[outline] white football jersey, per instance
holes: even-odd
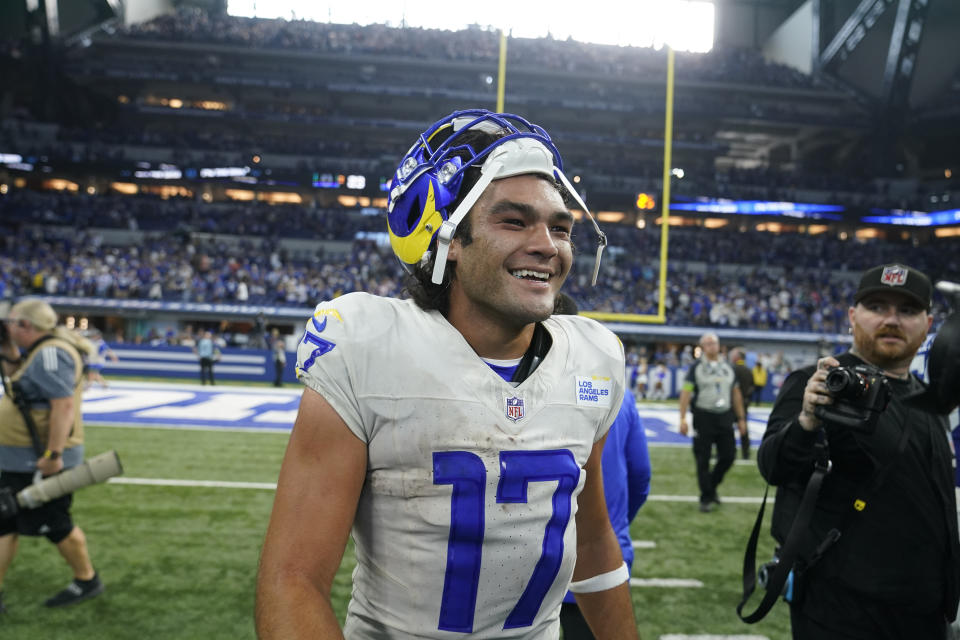
[[[559,638],[559,607],[572,575],[576,555],[574,513],[584,478],[583,465],[618,413],[623,395],[624,351],[616,336],[593,320],[575,316],[554,316],[543,323],[552,338],[552,347],[534,373],[516,387],[504,381],[473,350],[458,331],[438,312],[424,312],[413,302],[352,293],[317,306],[298,349],[297,371],[303,383],[322,394],[356,435],[368,444],[368,471],[352,531],[357,559],[344,633],[349,640],[462,637],[539,640]]]

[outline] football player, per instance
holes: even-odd
[[[257,629],[261,638],[478,638],[557,639],[561,601],[568,587],[577,592],[579,605],[598,638],[623,640],[637,637],[626,568],[605,508],[600,462],[606,432],[619,411],[624,390],[624,354],[618,338],[598,323],[580,316],[551,316],[557,294],[574,263],[571,239],[574,220],[566,198],[590,214],[563,174],[561,158],[546,131],[517,116],[472,109],[451,114],[424,132],[402,160],[389,186],[388,225],[393,250],[410,273],[410,301],[352,293],[317,306],[298,349],[297,373],[306,386],[279,478],[276,498],[261,557],[257,601]],[[353,535],[357,562],[342,636],[329,596],[349,535]],[[599,238],[594,279],[605,239],[594,221]]]

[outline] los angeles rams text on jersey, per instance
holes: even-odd
[[[367,640],[404,637],[451,638],[468,632],[477,638],[555,639],[559,634],[559,606],[572,575],[575,558],[575,502],[584,480],[583,465],[618,413],[623,393],[623,351],[619,340],[597,322],[578,316],[556,316],[544,322],[553,346],[533,374],[515,388],[490,369],[440,313],[420,310],[413,302],[356,293],[320,305],[308,325],[298,352],[298,372],[304,383],[323,395],[357,437],[368,444],[368,470],[352,531],[358,560],[344,633],[350,640]]]

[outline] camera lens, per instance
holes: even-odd
[[[825,381],[826,389],[835,397],[858,397],[864,394],[868,388],[868,384],[865,378],[857,372],[844,368],[837,368],[828,373]]]

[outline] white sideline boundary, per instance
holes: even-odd
[[[658,640],[770,640],[766,636],[754,635],[728,635],[700,634],[696,635],[674,634],[660,635]]]
[[[631,578],[630,580],[630,587],[648,587],[671,588],[700,588],[704,587],[704,582],[694,579],[672,578]]]
[[[162,479],[119,477],[108,478],[107,484],[137,485],[150,486],[177,487],[204,488],[254,489],[276,491],[276,483],[237,482],[225,481]]]
[[[107,484],[207,488],[251,489],[262,490],[276,490],[276,483],[241,482],[233,481],[196,480],[154,478],[142,478],[118,476],[108,479]],[[699,497],[693,496],[659,495],[651,495],[647,499],[662,502],[695,503],[699,501]],[[748,497],[729,497],[725,496],[722,501],[731,503],[758,504],[762,502],[762,498]],[[633,546],[638,549],[655,548],[657,544],[653,541],[634,541]]]
[[[695,496],[661,495],[649,495],[647,501],[672,502],[699,502],[699,497]],[[763,501],[763,497],[743,496],[721,496],[721,503],[742,504],[761,504]],[[774,501],[773,497],[768,497],[768,502],[772,503]]]

